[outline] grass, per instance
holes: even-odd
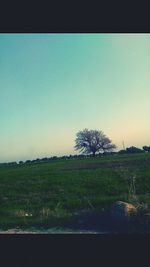
[[[150,203],[150,153],[141,153],[143,154],[127,155],[107,156],[99,158],[75,159],[50,161],[45,163],[38,163],[34,164],[10,166],[0,164],[0,228],[20,227],[39,226],[47,226],[52,227],[62,225],[69,219],[85,210],[89,210],[98,211],[109,208],[112,203],[117,200],[128,200],[128,182],[123,178],[124,174],[127,176],[132,174],[136,175],[136,191],[139,201],[146,203]],[[107,166],[107,163],[113,163],[113,166]],[[78,168],[79,165],[82,169]],[[92,165],[96,163],[98,165]]]

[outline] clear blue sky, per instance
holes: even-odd
[[[0,121],[1,125],[0,136],[0,162],[30,159],[47,156],[69,154],[77,153],[74,150],[74,142],[77,132],[85,128],[101,130],[121,149],[123,139],[126,146],[134,145],[140,147],[144,145],[150,145],[150,40],[150,34],[0,34]]]

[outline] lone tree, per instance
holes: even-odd
[[[79,131],[76,136],[77,136],[75,142],[76,142],[75,149],[85,154],[89,154],[92,153],[94,157],[96,153],[97,152],[106,152],[111,151],[116,148],[116,145],[112,143],[112,141],[101,131],[96,130],[92,130],[84,129],[83,131]]]

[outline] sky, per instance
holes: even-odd
[[[133,146],[141,147],[150,143],[150,34],[0,34],[0,154],[0,162],[5,162],[40,158],[45,157],[74,154],[78,153],[74,149],[76,133],[84,128],[102,130],[121,150],[123,140],[126,147]]]

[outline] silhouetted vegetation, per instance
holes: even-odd
[[[150,146],[143,146],[143,150],[147,152],[150,152]]]
[[[128,148],[126,148],[126,152],[129,153],[139,153],[143,152],[143,150],[139,148],[132,146]]]
[[[134,147],[136,146],[132,146],[130,147],[129,147],[123,150],[118,151],[118,154],[129,154],[138,153],[142,153],[146,151],[146,150],[140,148]]]
[[[22,161],[22,160],[17,163],[17,162],[0,163],[0,166],[4,165],[8,165],[13,166],[19,164],[19,165],[26,164],[31,164],[36,163],[34,164],[45,162],[45,163],[51,161],[59,160],[80,159],[84,159],[93,157],[93,154],[77,154],[73,155],[69,154],[71,155],[56,156],[40,158],[35,159],[31,160]],[[98,157],[112,156],[115,156],[123,154],[135,154],[139,153],[150,152],[150,146],[143,146],[143,149],[135,147],[136,146],[133,146],[129,147],[125,148],[127,149],[116,151],[108,151],[97,153],[95,155],[96,159]]]
[[[91,152],[94,157],[97,152],[106,152],[113,151],[116,147],[116,145],[112,143],[112,141],[101,131],[96,130],[92,130],[84,129],[83,131],[79,131],[77,134],[77,136],[75,142],[76,142],[75,149],[78,150],[84,154],[91,154]]]

